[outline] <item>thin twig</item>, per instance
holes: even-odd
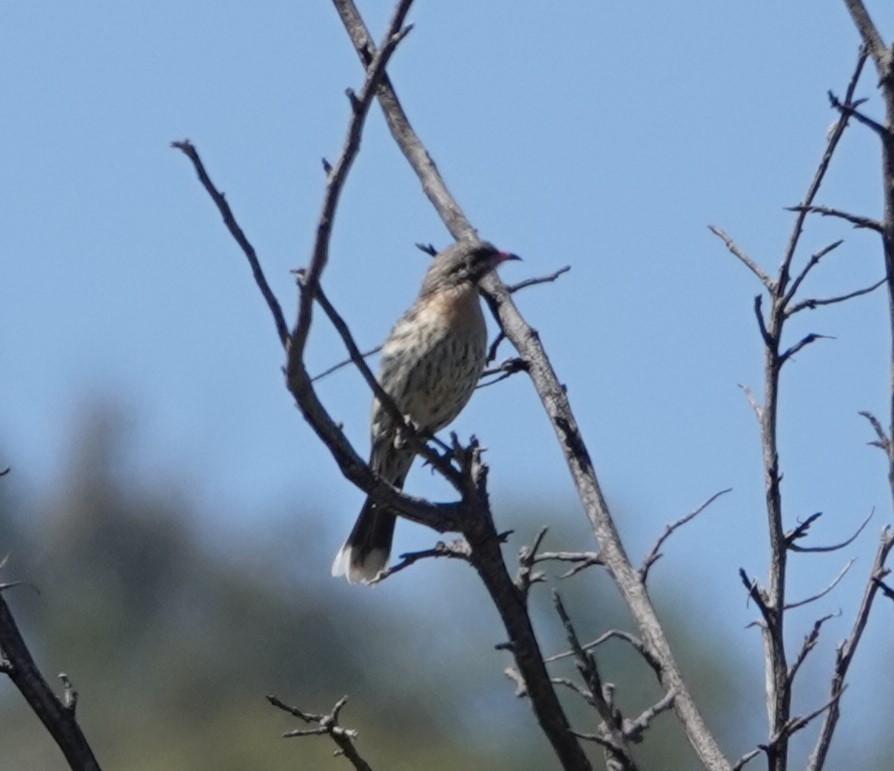
[[[533,556],[533,562],[555,561],[566,562],[571,562],[575,565],[565,573],[559,576],[561,578],[568,578],[586,568],[592,566],[605,564],[599,552],[570,552],[562,551],[560,552],[541,552]]]
[[[811,333],[802,338],[799,342],[789,348],[778,356],[779,365],[783,364],[806,346],[820,340],[832,340],[837,339],[831,336]]]
[[[448,543],[439,541],[432,549],[403,553],[399,555],[399,562],[385,568],[374,578],[368,582],[369,586],[377,584],[423,559],[438,558],[458,559],[468,562],[470,558],[470,550],[467,542],[462,539],[457,539]]]
[[[639,654],[656,674],[660,676],[661,662],[652,656],[647,649],[642,640],[623,630],[613,629],[605,632],[593,640],[581,645],[582,650],[589,650],[597,647],[612,639],[617,639],[627,643]],[[573,656],[575,652],[570,650],[547,657],[543,660],[548,663]]]
[[[554,590],[552,594],[555,608],[560,618],[577,665],[586,686],[586,690],[573,686],[597,711],[602,721],[599,733],[585,737],[598,742],[597,736],[601,736],[605,743],[600,742],[606,750],[610,761],[616,763],[617,767],[629,771],[635,771],[637,766],[631,754],[628,744],[630,740],[624,731],[624,719],[619,709],[606,697],[610,695],[602,682],[594,656],[582,648],[576,631],[559,593]]]
[[[742,384],[738,384],[750,405],[754,411],[759,423],[762,421],[762,408],[753,391],[748,385]]]
[[[828,91],[828,95],[831,105],[836,109],[844,116],[853,117],[860,123],[866,126],[872,130],[884,140],[890,136],[889,130],[877,121],[859,111],[855,105],[851,104],[843,103],[836,97],[832,91]]]
[[[350,357],[328,368],[315,376],[311,377],[311,382],[314,383],[348,365],[352,363],[353,359]],[[381,350],[382,346],[381,344],[374,347],[374,348],[360,354],[363,359],[365,359],[377,353]]]
[[[267,281],[254,248],[239,225],[223,193],[218,190],[211,180],[196,148],[187,138],[186,140],[172,142],[171,146],[183,152],[191,161],[199,179],[217,207],[229,232],[242,250],[250,265],[254,279],[264,298],[273,317],[279,339],[284,348],[288,346],[289,336],[288,329],[282,309]]]
[[[874,507],[853,534],[844,541],[831,545],[804,547],[793,542],[795,538],[801,538],[802,534],[793,535],[791,538],[792,543],[789,544],[789,550],[804,553],[824,553],[837,551],[850,545],[861,533],[874,515],[875,511]],[[809,520],[811,521],[820,515],[816,514]],[[800,527],[793,532],[797,533]],[[809,527],[809,522],[805,523]],[[806,535],[806,526],[804,531]]]
[[[536,556],[543,541],[548,531],[548,527],[542,527],[535,537],[531,545],[522,546],[519,550],[519,564],[516,576],[515,583],[524,596],[528,594],[531,584],[542,582],[544,578],[543,574],[532,570],[536,560]]]
[[[882,530],[880,541],[860,605],[855,616],[850,632],[845,640],[838,646],[834,671],[830,686],[829,708],[808,761],[807,771],[820,771],[824,766],[833,735],[840,715],[839,702],[844,690],[846,677],[867,625],[874,601],[879,591],[877,580],[881,578],[886,571],[885,564],[894,544],[894,532],[889,526]]]
[[[889,56],[887,48],[861,0],[844,0],[846,5],[860,34],[866,49],[872,56],[877,66],[881,70],[884,62]]]
[[[723,230],[713,225],[709,225],[708,229],[719,238],[723,241],[729,251],[735,256],[759,278],[761,282],[769,291],[773,291],[773,281],[757,263],[735,244],[731,237],[726,234]]]
[[[793,683],[796,675],[801,666],[818,642],[821,629],[824,623],[840,614],[828,614],[821,617],[815,621],[811,631],[806,635],[799,652],[791,666],[789,672],[789,682]]]
[[[716,499],[725,494],[731,492],[732,488],[727,488],[712,495],[708,499],[695,509],[673,523],[665,526],[665,530],[655,543],[643,562],[640,568],[640,572],[643,582],[647,581],[649,571],[653,563],[661,557],[660,549],[667,539],[678,529],[696,517],[712,504]]]
[[[870,286],[841,295],[828,298],[818,299],[809,299],[799,302],[787,311],[788,315],[792,315],[805,309],[814,309],[818,307],[844,302],[853,298],[869,294],[884,285],[888,279],[883,278]]]
[[[788,305],[797,292],[802,282],[813,268],[818,265],[822,258],[839,247],[845,241],[839,240],[814,253],[796,277],[782,300],[782,306],[784,307]]]
[[[779,279],[784,289],[788,281],[791,265],[798,247],[808,213],[805,207],[811,207],[819,191],[839,142],[848,124],[848,115],[842,113],[832,130],[827,136],[826,147],[804,197],[801,202],[780,264]],[[852,104],[857,86],[864,67],[867,56],[866,48],[861,48],[857,58],[856,65],[846,90],[845,103]]]
[[[878,438],[877,441],[869,442],[870,445],[876,446],[883,450],[886,454],[889,454],[891,443],[889,438],[877,417],[868,411],[860,411],[858,414],[867,419],[876,433]]]
[[[515,284],[507,285],[507,291],[511,294],[516,292],[522,289],[541,284],[554,282],[562,275],[570,271],[572,266],[567,265],[549,274],[544,276],[525,279]]]
[[[813,602],[823,597],[833,590],[854,564],[855,560],[853,557],[845,565],[836,577],[822,590],[815,594],[797,602],[788,603],[784,606],[784,610],[788,610],[804,606]]]
[[[824,217],[832,217],[842,219],[852,224],[856,229],[870,229],[880,233],[883,231],[881,222],[875,219],[860,215],[856,215],[833,207],[811,205],[807,206],[803,205],[786,207],[787,210],[797,212],[813,213],[818,214]]]
[[[518,373],[527,372],[528,366],[527,362],[519,357],[516,357],[506,360],[496,367],[492,367],[483,371],[481,377],[482,378],[499,375],[491,380],[480,382],[476,385],[476,389],[482,388],[494,385]]]

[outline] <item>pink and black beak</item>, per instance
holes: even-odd
[[[515,254],[502,251],[498,251],[495,257],[494,263],[497,265],[507,261],[521,261],[522,258]]]

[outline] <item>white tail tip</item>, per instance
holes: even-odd
[[[338,551],[331,567],[331,575],[336,576],[344,576],[349,583],[368,583],[377,577],[386,567],[389,553],[381,549],[373,550],[361,558],[356,552],[356,547],[346,542]]]

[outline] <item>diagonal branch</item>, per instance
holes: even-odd
[[[887,278],[883,278],[869,286],[841,295],[828,298],[818,299],[808,299],[798,303],[787,311],[788,315],[792,315],[805,309],[813,310],[817,307],[840,303],[861,296],[871,293],[882,286],[887,282]]]
[[[786,534],[786,538],[788,542],[788,548],[792,551],[814,553],[825,553],[837,551],[848,546],[859,536],[874,515],[874,507],[852,535],[843,541],[834,544],[821,546],[804,547],[795,543],[796,539],[806,536],[808,528],[813,521],[820,516],[820,513],[812,515],[807,520],[792,531]]]
[[[828,95],[832,107],[839,111],[842,116],[853,117],[860,123],[866,126],[876,133],[880,138],[884,139],[888,138],[891,134],[889,129],[877,121],[862,113],[858,108],[856,104],[843,103],[829,90]]]
[[[99,771],[100,767],[86,738],[75,717],[76,696],[66,676],[62,675],[65,695],[64,700],[60,700],[47,683],[36,664],[23,638],[2,591],[0,591],[0,673],[6,674],[20,692],[31,709],[44,725],[74,771]]]
[[[839,240],[830,244],[819,251],[813,254],[802,270],[798,274],[787,291],[782,301],[783,307],[788,305],[797,292],[802,282],[813,268],[819,263],[822,258],[839,247],[845,241]]]
[[[317,226],[315,242],[311,260],[304,277],[305,292],[299,307],[298,317],[291,341],[288,368],[291,376],[293,367],[299,366],[311,324],[313,301],[321,275],[328,261],[329,244],[339,198],[353,163],[359,152],[362,132],[370,105],[375,95],[379,83],[385,75],[385,68],[396,47],[411,28],[400,29],[413,0],[400,0],[390,21],[384,42],[368,64],[365,79],[360,94],[355,96],[350,91],[353,113],[346,135],[342,152],[329,174],[321,212]]]
[[[315,293],[315,298],[341,337],[350,355],[350,359],[358,369],[377,399],[388,412],[390,417],[400,428],[402,435],[424,459],[440,472],[458,491],[462,492],[463,482],[461,474],[452,466],[447,457],[438,454],[426,444],[426,439],[431,439],[439,443],[449,454],[450,448],[435,437],[422,434],[406,420],[390,395],[384,390],[367,364],[364,356],[360,351],[346,323],[328,299],[319,283]],[[304,274],[299,271],[299,281],[302,288],[306,289]]]
[[[779,281],[783,289],[787,285],[791,265],[798,247],[808,212],[805,207],[811,207],[819,191],[839,142],[848,124],[849,114],[841,112],[837,122],[827,137],[826,147],[804,197],[799,206],[795,209],[798,213],[780,264]],[[852,105],[856,88],[863,70],[867,56],[866,47],[862,47],[858,56],[855,68],[846,90],[845,105]]]
[[[735,244],[731,237],[726,234],[723,230],[713,225],[709,225],[708,229],[724,242],[728,250],[756,275],[768,291],[773,291],[773,281],[757,263]]]
[[[718,498],[727,493],[731,492],[732,488],[727,488],[714,494],[710,497],[697,508],[673,523],[666,526],[664,531],[653,546],[649,553],[644,560],[640,570],[643,582],[647,580],[649,571],[653,563],[662,556],[660,552],[661,547],[668,538],[672,535],[674,531],[686,524],[700,514]]]
[[[514,284],[507,286],[507,290],[512,294],[522,289],[541,284],[555,282],[561,276],[571,270],[571,266],[567,265],[549,274],[543,276],[530,278],[526,279]]]
[[[799,601],[788,603],[784,606],[784,610],[788,610],[804,606],[813,602],[823,597],[833,590],[854,564],[855,560],[853,557],[845,565],[836,577],[823,589],[811,596]]]
[[[374,585],[380,583],[390,576],[403,570],[423,559],[438,558],[458,559],[466,562],[470,562],[470,550],[467,542],[461,538],[448,543],[440,541],[433,548],[420,551],[403,553],[399,555],[399,562],[388,566],[375,577],[369,581],[369,585]]]
[[[830,687],[829,709],[823,721],[819,735],[810,756],[806,767],[807,771],[820,771],[824,766],[840,714],[840,699],[843,693],[847,674],[868,622],[875,598],[879,592],[878,581],[886,571],[885,564],[894,544],[894,532],[889,526],[882,530],[880,541],[860,605],[856,614],[849,634],[845,640],[838,646],[834,671]]]
[[[351,356],[346,359],[342,360],[316,375],[311,378],[311,382],[315,383],[320,380],[350,364],[355,361]],[[382,345],[380,344],[369,350],[361,353],[361,357],[365,359],[381,351]]]
[[[861,0],[845,0],[845,3],[860,34],[865,47],[871,55],[881,76],[883,64],[890,56],[884,43]]]
[[[194,145],[188,140],[174,141],[170,146],[183,152],[191,161],[198,177],[217,207],[228,230],[242,250],[249,262],[255,281],[263,296],[273,317],[279,339],[284,348],[287,347],[289,338],[288,329],[282,309],[267,281],[254,248],[237,222],[225,197],[212,182]]]

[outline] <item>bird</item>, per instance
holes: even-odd
[[[486,363],[487,330],[479,299],[478,287],[481,280],[504,261],[520,259],[517,255],[499,250],[491,243],[475,239],[462,239],[451,244],[435,255],[424,277],[417,299],[395,324],[381,349],[377,380],[401,413],[418,430],[432,434],[447,426],[467,405]],[[348,537],[337,553],[331,571],[333,576],[344,575],[349,583],[370,583],[388,564],[396,521],[395,513],[368,496]],[[401,436],[400,428],[378,399],[373,397],[370,426],[371,444],[369,464],[376,475],[401,490],[417,452]]]

